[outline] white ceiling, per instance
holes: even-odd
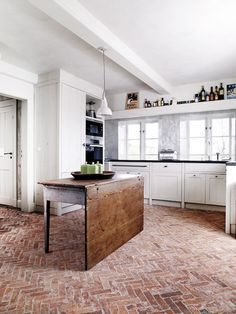
[[[86,8],[145,62],[158,74],[173,85],[236,77],[236,43],[235,39],[236,27],[236,0],[177,0],[76,0]],[[0,54],[3,60],[37,73],[41,73],[60,68],[100,86],[102,85],[102,61],[101,54],[94,48],[64,27],[33,6],[26,0],[0,0]],[[111,60],[107,60],[107,89],[110,93],[148,89],[148,86]],[[73,0],[67,0],[69,5]]]
[[[32,71],[36,73],[42,73],[56,69],[61,68],[79,77],[97,85],[101,87],[103,83],[102,68],[102,55],[98,51],[40,11],[34,7],[25,0],[0,0],[0,52],[2,60],[24,68],[24,69]],[[106,60],[107,69],[106,78],[107,91],[111,93],[141,89],[149,89],[146,85],[111,60]]]
[[[236,0],[230,0],[139,0],[77,0],[84,6],[95,16],[99,19],[115,34],[145,61],[152,66],[154,70],[173,85],[235,77],[236,71],[236,42],[235,38],[236,30],[236,21],[235,17],[236,9]]]

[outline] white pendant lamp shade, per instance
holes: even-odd
[[[101,104],[96,113],[97,116],[100,117],[107,116],[111,116],[112,114],[112,112],[108,105],[108,103],[105,94],[105,57],[104,50],[103,48],[99,48],[103,55],[103,94]]]
[[[112,115],[112,111],[111,110],[108,106],[108,103],[106,98],[104,94],[104,98],[103,98],[100,106],[97,111],[96,115],[99,117],[105,116],[109,116]]]

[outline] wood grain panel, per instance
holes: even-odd
[[[117,181],[99,186],[92,186],[87,188],[87,213],[86,226],[87,234],[86,238],[87,252],[87,265],[88,269],[94,265],[126,242],[143,229],[143,177],[139,176],[122,181]]]

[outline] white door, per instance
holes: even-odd
[[[11,100],[0,103],[0,204],[16,206],[16,100]]]
[[[206,199],[205,194],[205,174],[202,174],[194,173],[192,174],[186,174],[185,177],[185,202],[192,203],[202,203],[204,204]]]

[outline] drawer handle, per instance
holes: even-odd
[[[194,174],[193,177],[196,177],[196,174]]]
[[[166,165],[163,167],[167,168],[169,166]]]
[[[216,175],[215,178],[218,178],[218,175]]]

